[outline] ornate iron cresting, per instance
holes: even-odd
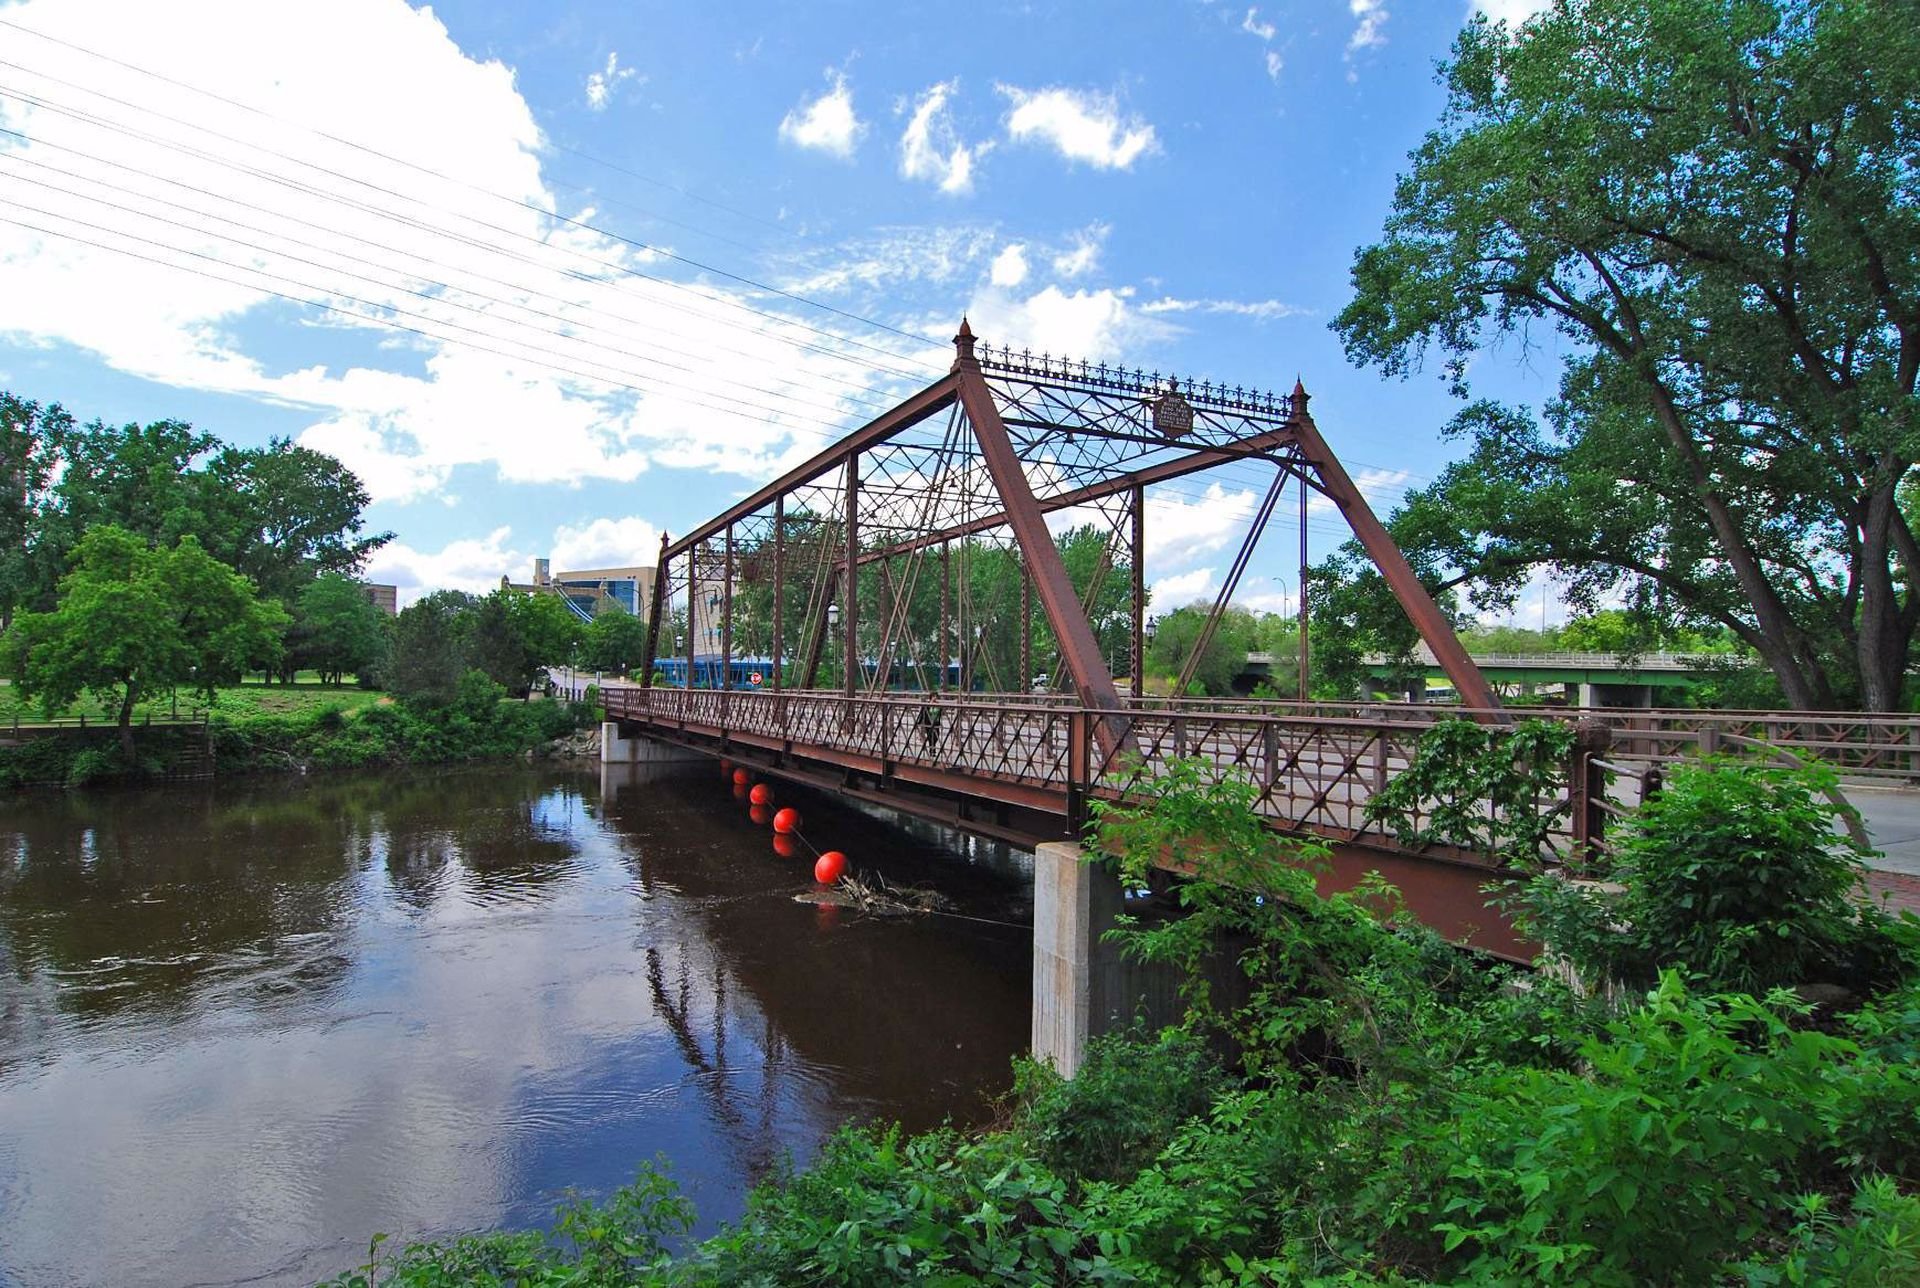
[[[1284,421],[1290,414],[1289,400],[1284,395],[1185,379],[1171,375],[1164,378],[1158,373],[1043,354],[1036,357],[1029,349],[1016,352],[1004,346],[997,350],[988,345],[979,347],[979,362],[984,373],[999,373],[1044,382],[1070,383],[1087,388],[1153,399],[1164,393],[1178,393],[1189,402],[1225,412],[1245,412]]]

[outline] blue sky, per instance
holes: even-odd
[[[1286,0],[1255,6],[1188,0],[1102,4],[455,3],[428,8],[387,0],[297,4],[31,0],[1,5],[0,266],[0,386],[114,422],[179,417],[243,444],[285,434],[346,459],[377,496],[368,518],[399,536],[368,570],[412,595],[441,584],[480,588],[546,554],[560,567],[651,561],[661,529],[679,532],[936,375],[962,312],[986,340],[1283,390],[1303,377],[1323,431],[1382,510],[1445,463],[1439,430],[1455,408],[1436,374],[1395,382],[1349,366],[1327,324],[1345,303],[1353,248],[1378,234],[1397,174],[1442,104],[1432,68],[1476,6],[1468,0]],[[1245,528],[1260,482],[1245,474],[1166,492],[1151,513],[1149,570],[1160,609],[1211,591]],[[1475,366],[1480,391],[1535,403],[1550,392],[1551,364],[1507,348]],[[1246,602],[1277,609],[1291,601],[1290,542],[1275,534],[1243,587]],[[1344,536],[1331,513],[1312,520],[1315,558]],[[1478,0],[1495,17],[1522,19],[1529,0]]]

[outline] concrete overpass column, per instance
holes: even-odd
[[[1034,942],[1032,985],[1031,1055],[1037,1061],[1050,1064],[1063,1075],[1071,1078],[1082,1064],[1088,1039],[1105,1029],[1105,1017],[1096,1015],[1095,976],[1101,935],[1112,926],[1124,903],[1120,882],[1102,867],[1084,862],[1081,846],[1068,842],[1044,843],[1035,851]]]

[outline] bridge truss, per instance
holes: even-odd
[[[1126,675],[1133,699],[1143,693],[1147,490],[1236,461],[1271,467],[1274,479],[1209,618],[1216,623],[1257,541],[1290,484],[1334,502],[1468,706],[1491,711],[1499,703],[1314,423],[1303,386],[1284,396],[979,345],[963,318],[949,374],[677,540],[663,539],[649,620],[643,684],[651,683],[658,661],[683,658],[685,687],[736,687],[744,658],[772,692],[837,690],[845,698],[903,687],[935,692],[1027,694],[1040,664],[1089,711],[1118,713],[1127,707],[1114,677]],[[1128,722],[1114,719],[1098,731],[1107,754],[1128,740]],[[1056,535],[1078,528],[1080,565],[1071,570]]]

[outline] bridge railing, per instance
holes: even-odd
[[[621,689],[604,694],[610,717],[836,759],[858,758],[887,773],[912,766],[916,780],[990,796],[992,783],[1008,783],[1050,794],[1065,812],[1090,797],[1126,798],[1181,759],[1197,760],[1215,780],[1243,772],[1260,788],[1255,808],[1280,824],[1337,839],[1389,843],[1379,824],[1366,816],[1366,802],[1413,761],[1423,724],[1317,716],[1170,711],[1103,712],[1059,703],[911,699],[898,695],[847,698],[836,694]],[[1562,827],[1553,841],[1557,853],[1571,852],[1572,828]]]
[[[995,782],[1045,794],[1071,815],[1090,797],[1126,798],[1185,758],[1200,762],[1203,775],[1246,774],[1259,788],[1255,808],[1279,824],[1340,840],[1395,844],[1367,812],[1367,803],[1413,763],[1422,734],[1447,711],[1373,704],[1320,715],[1327,705],[1228,711],[1181,705],[1102,712],[1036,695],[941,697],[898,693],[853,697],[817,691],[772,692],[625,688],[604,693],[609,716],[838,760],[890,774],[909,766],[916,781],[990,796]],[[1777,713],[1630,712],[1587,729],[1563,785],[1532,808],[1555,814],[1545,857],[1570,858],[1602,840],[1609,820],[1637,801],[1662,765],[1685,756],[1716,751],[1797,750],[1837,761],[1849,775],[1913,781],[1920,777],[1920,743],[1911,718],[1785,715]],[[1486,860],[1488,856],[1446,851],[1447,857]]]

